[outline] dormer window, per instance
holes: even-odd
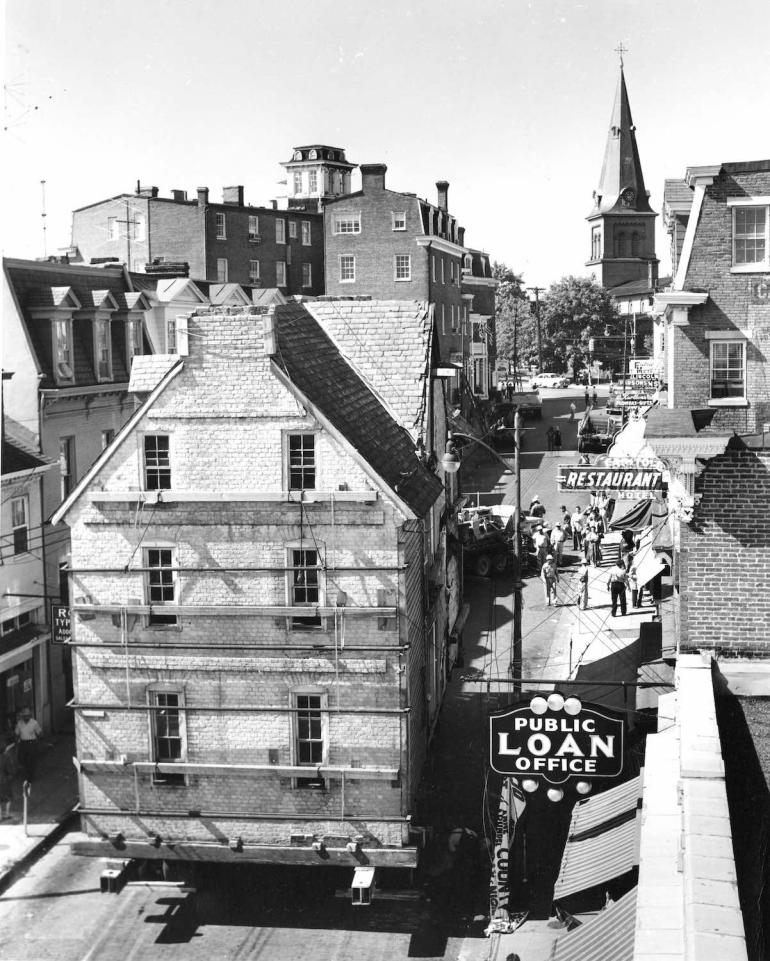
[[[98,318],[94,322],[94,345],[95,373],[98,381],[110,380],[112,376],[112,361],[110,319]]]
[[[143,354],[142,322],[141,319],[129,319],[127,323],[127,365],[130,372],[132,360],[134,356]]]
[[[57,320],[53,322],[54,372],[57,383],[65,384],[74,382],[74,375],[72,351],[72,335],[71,320]]]

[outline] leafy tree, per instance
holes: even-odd
[[[619,369],[622,364],[624,323],[609,292],[590,278],[569,276],[551,285],[541,301],[542,351],[542,369],[563,372],[570,368],[576,373],[589,364],[590,342],[593,338],[593,359],[602,361],[605,369]]]
[[[519,370],[530,364],[533,347],[536,355],[536,335],[534,318],[531,314],[530,303],[523,288],[523,278],[502,263],[494,262],[491,273],[499,282],[496,294],[495,326],[496,330],[496,355],[498,359],[516,363]]]

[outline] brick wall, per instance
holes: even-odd
[[[78,248],[86,265],[93,259],[115,257],[122,263],[128,263],[130,253],[130,270],[143,270],[149,255],[149,201],[146,197],[127,195],[103,201],[73,212],[72,227],[72,244]],[[133,226],[130,246],[127,241],[125,220],[133,220],[140,216],[144,217],[147,228],[144,241],[137,240]],[[118,236],[114,239],[110,236],[109,221],[112,217],[117,221]]]
[[[688,587],[680,592],[682,650],[715,649],[734,655],[770,652],[768,582],[770,578],[770,514],[767,509],[770,499],[770,451],[732,449],[710,461],[696,483],[702,497],[691,524],[681,524],[680,582]]]

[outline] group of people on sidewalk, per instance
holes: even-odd
[[[17,773],[21,773],[24,783],[30,783],[34,780],[37,754],[37,743],[42,734],[42,730],[29,707],[25,707],[19,713],[13,739],[0,735],[0,821],[14,820],[11,813],[13,782]]]

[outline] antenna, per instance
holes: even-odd
[[[42,206],[41,218],[42,220],[43,244],[43,251],[44,257],[47,257],[47,247],[46,224],[46,201],[45,190],[46,180],[41,180]]]

